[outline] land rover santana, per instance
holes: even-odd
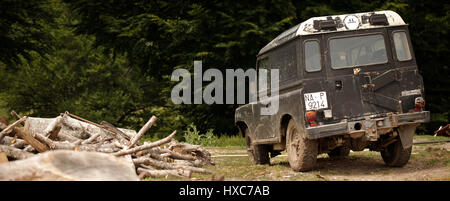
[[[296,171],[308,171],[314,168],[318,154],[327,153],[329,157],[341,157],[349,155],[350,150],[361,151],[367,148],[380,153],[386,165],[398,167],[404,166],[410,158],[413,136],[418,125],[429,121],[429,111],[424,111],[425,104],[423,79],[418,71],[407,26],[399,15],[391,10],[320,17],[314,17],[291,28],[281,34],[261,49],[257,57],[257,69],[279,69],[279,109],[275,115],[259,115],[260,108],[267,107],[260,99],[237,108],[235,114],[235,122],[246,141],[249,158],[257,164],[269,164],[271,158],[286,150],[291,168]]]

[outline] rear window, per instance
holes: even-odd
[[[330,48],[331,64],[332,68],[336,69],[359,66],[386,63],[387,59],[385,43],[384,38],[380,33],[375,35],[357,36],[351,37],[330,39]]]
[[[404,32],[395,32],[393,35],[396,54],[397,60],[402,61],[410,60],[412,58],[406,35],[406,33]]]
[[[307,72],[321,71],[321,62],[319,45],[318,41],[312,40],[314,41],[308,41],[304,43],[305,61],[305,67]]]

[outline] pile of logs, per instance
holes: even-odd
[[[150,129],[157,119],[154,115],[149,120],[138,132],[129,129],[117,128],[104,120],[98,124],[66,112],[55,118],[20,117],[14,111],[10,114],[18,120],[11,124],[4,119],[0,119],[0,172],[9,172],[4,169],[17,169],[19,165],[32,164],[32,162],[20,162],[25,160],[36,161],[49,161],[49,159],[29,159],[42,155],[48,154],[44,157],[67,157],[52,163],[64,163],[58,167],[75,169],[66,164],[83,164],[82,169],[88,167],[101,167],[96,164],[88,165],[84,163],[95,163],[100,160],[90,160],[83,158],[83,160],[74,159],[68,160],[67,156],[76,156],[70,153],[92,152],[103,153],[95,157],[104,158],[109,161],[119,160],[124,161],[130,165],[135,175],[140,179],[147,177],[181,177],[190,178],[192,173],[215,174],[211,171],[201,167],[207,165],[214,165],[209,152],[201,146],[181,143],[174,139],[175,131],[159,141],[139,143],[142,136]],[[27,179],[4,174],[0,174],[0,180],[14,180]],[[72,150],[72,152],[63,152],[56,154],[49,154],[49,152],[57,152],[57,150]],[[33,177],[39,177],[37,171],[32,173]],[[85,154],[81,157],[94,157],[94,155]],[[100,171],[107,172],[105,169],[93,171]],[[67,170],[57,170],[62,173]],[[43,170],[42,173],[50,170]],[[82,162],[72,162],[77,160]],[[53,164],[51,169],[55,169]]]

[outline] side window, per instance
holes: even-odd
[[[410,60],[412,58],[408,42],[405,32],[394,32],[393,35],[395,50],[397,58],[397,60],[402,61]]]
[[[321,58],[319,45],[318,41],[312,40],[313,41],[308,41],[304,43],[304,49],[305,63],[305,67],[307,72],[311,72],[320,71],[321,69]]]
[[[286,45],[282,50],[279,55],[277,59],[281,60],[279,71],[280,86],[291,82],[297,78],[296,53],[296,49],[297,43],[292,42],[292,43]]]
[[[258,65],[259,69],[269,69],[268,66],[268,59],[267,57],[258,61]]]
[[[271,80],[270,69],[268,59],[268,57],[265,58],[258,61],[258,68],[261,69],[266,69],[267,75],[266,80],[267,78],[267,86],[266,84],[267,89],[270,89],[270,78]],[[258,76],[259,76],[259,70],[258,72]],[[258,78],[259,79],[258,77],[257,82],[258,82]],[[260,89],[260,87],[257,88]]]

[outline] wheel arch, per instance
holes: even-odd
[[[243,121],[239,121],[235,123],[238,128],[240,132],[242,137],[245,137],[246,134],[245,131],[246,128],[249,128],[247,124]]]
[[[293,119],[292,115],[290,114],[285,114],[281,116],[280,121],[280,137],[281,139],[286,138],[286,134],[288,125],[290,120]]]

